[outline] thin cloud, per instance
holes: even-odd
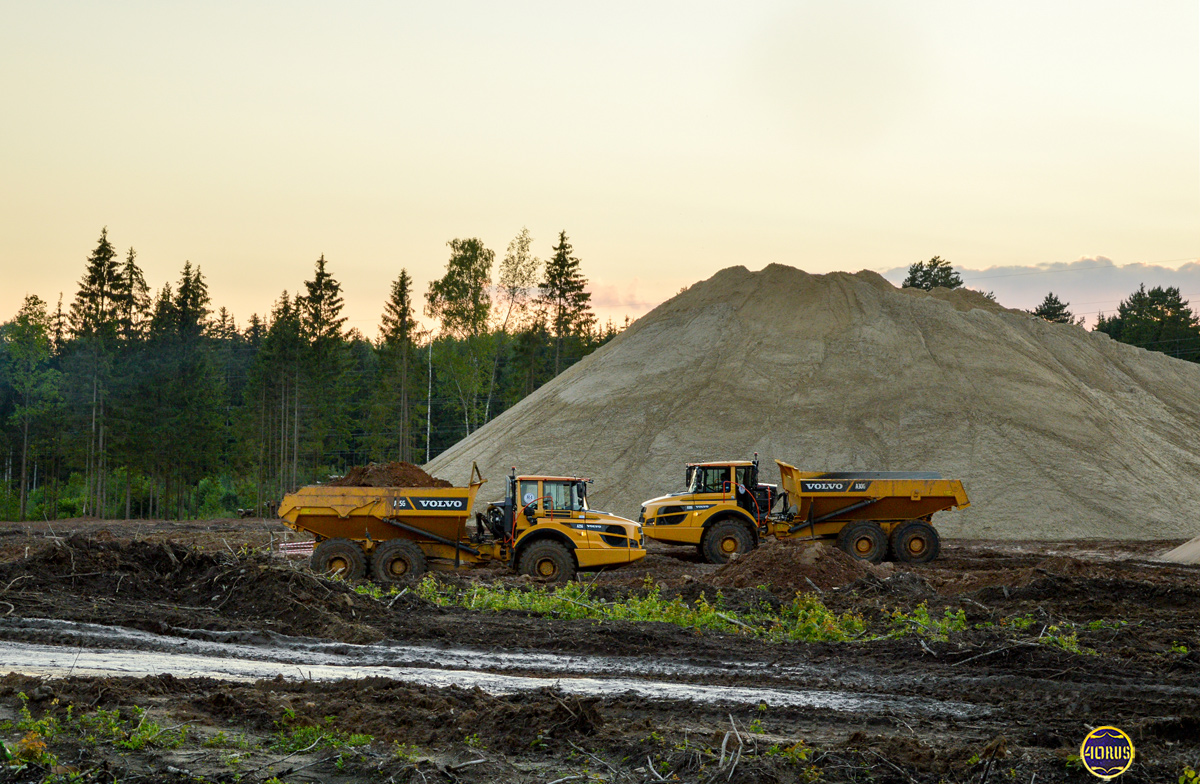
[[[1053,292],[1062,300],[1070,303],[1071,310],[1077,315],[1085,316],[1089,325],[1093,324],[1100,313],[1110,314],[1116,311],[1120,302],[1143,284],[1148,288],[1156,286],[1177,287],[1185,299],[1192,300],[1194,309],[1200,310],[1200,260],[1187,262],[1176,268],[1150,263],[1117,264],[1107,257],[1095,256],[1068,262],[1037,265],[1018,265],[998,266],[975,270],[957,267],[966,286],[977,290],[994,292],[998,302],[1007,307],[1031,310],[1039,304],[1048,292]],[[899,285],[907,275],[907,267],[896,267],[883,273],[884,277]]]
[[[647,296],[646,286],[635,279],[626,283],[616,284],[592,282],[588,287],[591,297],[591,303],[594,310],[606,316],[621,317],[628,315],[634,318],[639,317],[655,307],[671,295],[656,296]]]

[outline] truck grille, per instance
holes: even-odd
[[[607,544],[614,547],[630,547],[631,540],[627,536],[625,527],[618,525],[610,525],[606,527],[606,532],[601,534],[602,540]]]

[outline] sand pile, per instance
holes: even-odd
[[[731,267],[662,304],[618,337],[428,465],[443,476],[465,474],[475,459],[487,477],[500,477],[510,465],[521,471],[593,476],[592,504],[636,518],[641,500],[680,488],[686,461],[762,456],[765,481],[778,481],[773,457],[810,470],[924,470],[962,479],[974,506],[934,518],[945,535],[1014,538],[1185,538],[1200,530],[1200,366],[1122,344],[1076,326],[1053,324],[998,306],[975,292],[899,290],[874,272],[815,274],[773,264],[758,273]]]
[[[798,592],[811,592],[814,587],[824,590],[849,584],[873,572],[880,576],[888,570],[855,560],[837,548],[816,542],[797,542],[793,540],[767,540],[759,547],[719,568],[712,579],[714,585],[723,587],[752,588],[761,585],[769,586],[772,591],[788,595]]]
[[[432,476],[417,465],[406,462],[391,462],[383,464],[371,463],[366,466],[354,466],[344,476],[327,483],[331,486],[366,487],[453,487],[452,483]]]
[[[1162,560],[1186,564],[1195,564],[1200,563],[1200,536],[1197,537],[1159,556]]]

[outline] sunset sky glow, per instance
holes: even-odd
[[[102,226],[122,252],[133,245],[153,289],[177,278],[185,259],[202,267],[215,304],[228,306],[241,324],[307,278],[321,253],[344,288],[349,324],[374,337],[388,285],[405,266],[421,291],[444,270],[450,238],[478,236],[499,256],[524,225],[545,258],[559,230],[568,231],[603,318],[636,317],[683,287],[736,263],[755,269],[776,261],[814,272],[867,269],[889,272],[937,254],[968,271],[967,284],[997,292],[1003,305],[1031,308],[1050,287],[1085,313],[1109,309],[1142,278],[1177,286],[1200,305],[1200,17],[1195,0],[978,2],[456,2],[20,3],[9,0],[0,27],[0,143],[0,321],[10,318],[27,292],[69,302]]]

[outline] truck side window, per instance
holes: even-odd
[[[736,468],[736,480],[738,484],[743,486],[749,491],[753,491],[755,484],[752,479],[753,466],[740,466]]]
[[[523,511],[527,505],[532,511],[536,511],[539,496],[538,489],[538,482],[535,480],[524,480],[520,482],[520,492],[518,501],[519,511]]]

